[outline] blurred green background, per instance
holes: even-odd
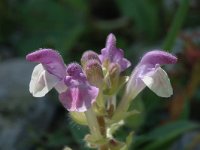
[[[200,150],[200,133],[198,125],[200,121],[200,76],[200,0],[0,0],[0,6],[0,105],[0,149],[7,150],[55,150],[64,148],[64,146],[70,146],[76,150],[87,149],[83,140],[83,136],[87,132],[87,128],[75,124],[69,117],[67,113],[58,102],[57,92],[49,93],[46,101],[34,100],[28,92],[28,84],[33,67],[28,62],[24,61],[26,54],[40,48],[52,48],[58,50],[62,55],[66,64],[72,61],[79,61],[84,50],[93,50],[99,53],[105,45],[106,36],[110,33],[114,33],[117,39],[117,46],[123,49],[127,58],[132,62],[132,66],[126,73],[130,73],[141,57],[145,52],[154,49],[163,49],[172,53],[178,57],[178,64],[171,66],[165,68],[168,72],[174,89],[174,95],[166,101],[158,97],[147,88],[136,99],[132,107],[142,111],[138,115],[127,119],[127,124],[118,131],[116,135],[119,140],[124,140],[130,131],[135,130],[131,149],[140,150],[164,150],[170,149],[174,150],[179,149],[196,150]],[[19,83],[12,82],[11,78],[14,80],[19,80]],[[26,88],[26,90],[18,91],[21,88]],[[17,91],[22,92],[16,96]]]

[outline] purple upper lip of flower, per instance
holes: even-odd
[[[114,35],[114,33],[113,35],[112,33],[108,35],[105,48],[104,47],[101,51],[101,54],[99,56],[100,59],[102,63],[103,63],[103,62],[108,60],[110,64],[111,63],[115,63],[119,65],[121,70],[122,71],[123,71],[129,67],[130,66],[131,66],[130,60],[129,62],[125,57],[124,59],[124,54],[123,50],[116,47],[116,39]]]
[[[61,56],[57,51],[50,49],[40,49],[27,55],[26,58],[28,61],[41,63],[48,72],[56,76],[60,79],[63,79],[65,77],[66,73],[65,68],[66,68],[63,60]]]
[[[153,65],[160,64],[158,65],[171,64],[175,64],[177,62],[177,58],[171,54],[163,51],[157,50],[153,50],[155,51],[151,51],[145,54],[141,60],[140,63],[140,65],[145,64],[149,64]]]

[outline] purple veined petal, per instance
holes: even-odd
[[[67,86],[70,87],[78,86],[82,83],[84,82],[82,81],[81,80],[71,76],[66,76],[65,80],[64,81]]]
[[[108,61],[110,63],[115,63],[119,65],[120,67],[121,72],[128,68],[131,64],[130,61],[128,61],[125,57],[124,59],[124,54],[123,50],[116,47],[116,39],[114,35],[114,33],[113,35],[112,33],[108,35],[106,42],[106,46],[101,51],[101,55],[100,53],[99,57],[102,63],[102,65],[104,61]]]
[[[65,77],[66,73],[65,69],[65,65],[62,58],[58,52],[54,50],[50,49],[41,49],[27,55],[26,58],[28,61],[41,63],[44,67],[50,74],[54,75],[61,80]]]
[[[122,59],[121,60],[119,63],[121,66],[121,70],[123,71],[131,66],[130,60],[129,62],[128,60],[124,58]]]
[[[70,76],[78,80],[85,82],[86,80],[86,78],[84,74],[83,73],[82,67],[77,63],[70,63],[69,66],[68,64],[66,68],[67,76]]]
[[[76,63],[72,63],[67,66],[67,75],[64,81],[67,86],[68,87],[66,91],[60,94],[59,97],[60,101],[63,105],[68,111],[74,111],[83,112],[90,108],[93,102],[95,101],[98,94],[99,89],[95,87],[90,85],[86,78],[85,74],[84,74],[80,65]]]
[[[93,103],[95,101],[98,94],[99,89],[93,86],[85,85],[87,84],[81,84],[83,85],[73,87],[69,87],[66,92],[60,94],[59,97],[60,101],[65,108],[69,111],[73,111],[82,112],[87,111],[87,109],[89,109]]]
[[[31,79],[29,86],[29,88],[30,94],[31,92],[34,97],[42,97],[48,93],[48,91],[50,91],[59,81],[59,79],[55,76],[47,72],[42,65],[43,64],[39,64],[34,68]]]
[[[140,77],[141,79],[147,87],[148,87],[156,94],[161,97],[169,97],[173,94],[173,90],[168,76],[167,73],[160,67],[158,66],[156,67],[151,71],[147,73]]]

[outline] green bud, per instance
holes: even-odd
[[[113,64],[115,63],[111,64],[110,65],[108,71],[108,76],[106,76],[105,80],[107,87],[104,91],[104,94],[109,95],[111,95],[117,92],[116,90],[118,87],[119,80],[120,76],[120,66],[117,64]]]
[[[90,84],[95,86],[99,88],[102,88],[103,86],[103,78],[104,78],[102,69],[101,65],[98,61],[93,59],[94,60],[90,59],[92,60],[88,60],[86,63],[84,70],[86,74],[88,80]]]
[[[104,94],[108,95],[112,95],[118,92],[118,91],[128,80],[128,76],[122,76],[120,73],[120,66],[117,64],[111,64],[109,67],[109,68],[108,72],[109,70],[108,76],[105,77],[105,82],[107,86],[108,87],[104,89]]]

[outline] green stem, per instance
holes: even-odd
[[[111,106],[112,104],[115,110],[116,108],[116,95],[112,95],[110,100],[111,102]]]
[[[184,20],[186,16],[189,5],[189,0],[181,0],[181,3],[177,11],[177,13],[176,13],[171,26],[166,38],[164,42],[163,49],[170,52],[174,44],[176,38],[183,24]]]
[[[98,140],[102,138],[102,136],[100,132],[100,128],[95,114],[92,109],[91,107],[90,109],[85,112],[85,113],[87,120],[90,131],[92,136],[94,136],[94,138]]]
[[[131,99],[129,95],[128,94],[124,94],[124,95],[121,100],[118,106],[117,105],[117,109],[116,109],[112,118],[113,121],[119,121],[123,119],[124,114],[128,111],[129,105],[131,101]]]

